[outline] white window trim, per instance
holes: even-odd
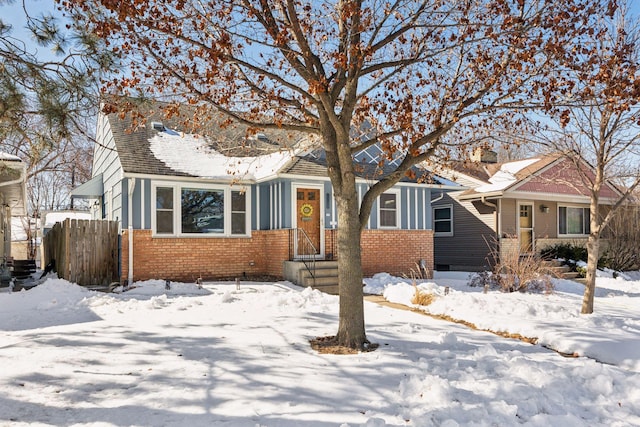
[[[377,202],[377,211],[378,215],[377,220],[379,229],[401,229],[401,214],[400,210],[401,202],[401,191],[398,189],[389,189],[382,194],[394,194],[396,197],[396,226],[383,226],[381,219],[381,205],[380,196],[378,197]]]
[[[521,234],[522,230],[531,230],[531,253],[535,253],[536,249],[536,245],[535,222],[536,218],[535,209],[535,203],[532,201],[518,201],[516,206],[516,220],[517,230],[518,250],[521,251],[520,247],[521,243]],[[531,206],[531,227],[520,227],[520,211],[522,206]]]
[[[291,199],[291,209],[292,227],[297,228],[298,226],[297,201],[297,193],[299,189],[308,189],[319,190],[319,205],[320,213],[319,217],[320,229],[320,243],[319,254],[315,256],[318,259],[324,259],[325,253],[325,213],[324,185],[315,183],[297,183],[292,184]]]
[[[250,187],[245,187],[224,185],[191,183],[187,182],[181,183],[157,181],[152,181],[151,186],[151,223],[152,237],[183,238],[244,238],[251,237],[251,198]],[[210,190],[224,190],[224,233],[181,233],[181,195],[183,189]],[[158,188],[173,188],[173,227],[174,233],[157,233],[156,228],[156,197]],[[232,206],[231,199],[231,195],[232,191],[244,191],[246,200],[245,234],[231,234],[231,228]]]
[[[560,208],[571,208],[587,210],[591,208],[586,206],[567,204],[558,204],[556,212],[557,217],[556,224],[557,230],[557,234],[558,238],[584,238],[589,236],[589,233],[577,234],[560,234]],[[590,221],[590,218],[586,218],[586,221]]]
[[[453,204],[442,205],[432,206],[432,228],[434,232],[434,237],[450,237],[454,236],[454,225],[453,208]],[[436,220],[435,209],[442,209],[447,208],[450,210],[451,216],[449,220],[451,227],[450,226],[451,232],[435,232],[436,228],[435,226]],[[440,220],[438,221],[444,222],[444,220]]]

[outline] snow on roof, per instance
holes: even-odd
[[[155,156],[173,170],[204,178],[229,180],[238,179],[253,179],[258,180],[269,176],[278,172],[295,155],[291,150],[285,150],[266,155],[251,157],[228,157],[212,149],[205,137],[188,134],[179,134],[159,133],[150,140],[150,149]]]
[[[22,160],[18,157],[14,155],[5,152],[1,152],[0,150],[0,160],[16,161],[20,161]]]
[[[45,214],[44,228],[52,228],[57,222],[61,222],[68,218],[71,219],[85,220],[89,220],[92,218],[91,213],[87,212],[69,211],[60,211],[58,212],[50,212]]]
[[[486,193],[503,190],[513,184],[519,179],[516,176],[517,173],[540,160],[539,158],[528,159],[506,163],[502,165],[499,171],[489,178],[490,184],[482,185],[474,189],[477,193]]]

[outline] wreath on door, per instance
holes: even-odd
[[[311,217],[313,213],[313,206],[307,203],[306,203],[302,205],[300,209],[301,215],[306,218],[309,217]]]

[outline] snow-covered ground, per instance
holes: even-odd
[[[420,287],[437,295],[432,305],[420,308],[471,322],[481,328],[505,330],[540,339],[540,345],[533,345],[411,312],[365,302],[368,339],[381,345],[376,351],[347,356],[318,354],[307,345],[310,338],[334,334],[337,328],[338,297],[282,283],[243,282],[239,290],[231,283],[206,283],[201,290],[194,284],[173,283],[168,291],[162,281],[139,282],[136,288],[120,294],[96,293],[59,279],[50,279],[29,291],[0,294],[0,425],[183,426],[620,426],[640,425],[640,281],[599,278],[594,315],[580,315],[581,285],[558,281],[555,294],[505,294],[466,287],[467,274],[440,274]],[[388,300],[410,303],[413,287],[392,276],[379,275],[367,281],[366,291],[384,294]],[[566,358],[542,345],[587,356]]]

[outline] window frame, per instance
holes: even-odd
[[[377,200],[378,226],[379,229],[401,229],[401,222],[400,202],[401,196],[400,190],[396,189],[391,189],[384,192],[379,196]],[[382,218],[381,211],[392,211],[382,207],[381,199],[383,195],[393,195],[395,198],[395,226],[382,225]]]
[[[180,182],[152,181],[151,186],[151,225],[152,237],[185,238],[244,238],[251,237],[251,188],[248,186],[245,187],[216,184],[205,184],[189,182]],[[182,233],[182,190],[223,191],[224,209],[223,213],[224,219],[224,231],[221,233]],[[173,192],[173,216],[172,220],[173,228],[173,233],[157,233],[157,188],[172,188]],[[232,192],[237,192],[244,193],[245,201],[245,233],[232,234],[232,215],[241,211],[232,211]]]
[[[558,204],[557,209],[557,236],[562,238],[571,237],[583,238],[588,236],[590,232],[590,207],[566,204]],[[573,233],[566,233],[562,234],[560,231],[560,223],[561,219],[560,212],[561,208],[568,209],[580,209],[583,211],[582,228],[582,233],[577,234]],[[566,217],[565,220],[566,223]],[[568,230],[568,224],[567,227]]]
[[[451,204],[432,206],[432,226],[434,237],[450,237],[454,236],[454,226],[453,205]],[[448,209],[450,213],[450,218],[446,220],[436,220],[436,216],[435,211],[438,209]],[[450,225],[450,231],[446,232],[437,232],[435,225],[436,221],[441,222],[447,221]]]

